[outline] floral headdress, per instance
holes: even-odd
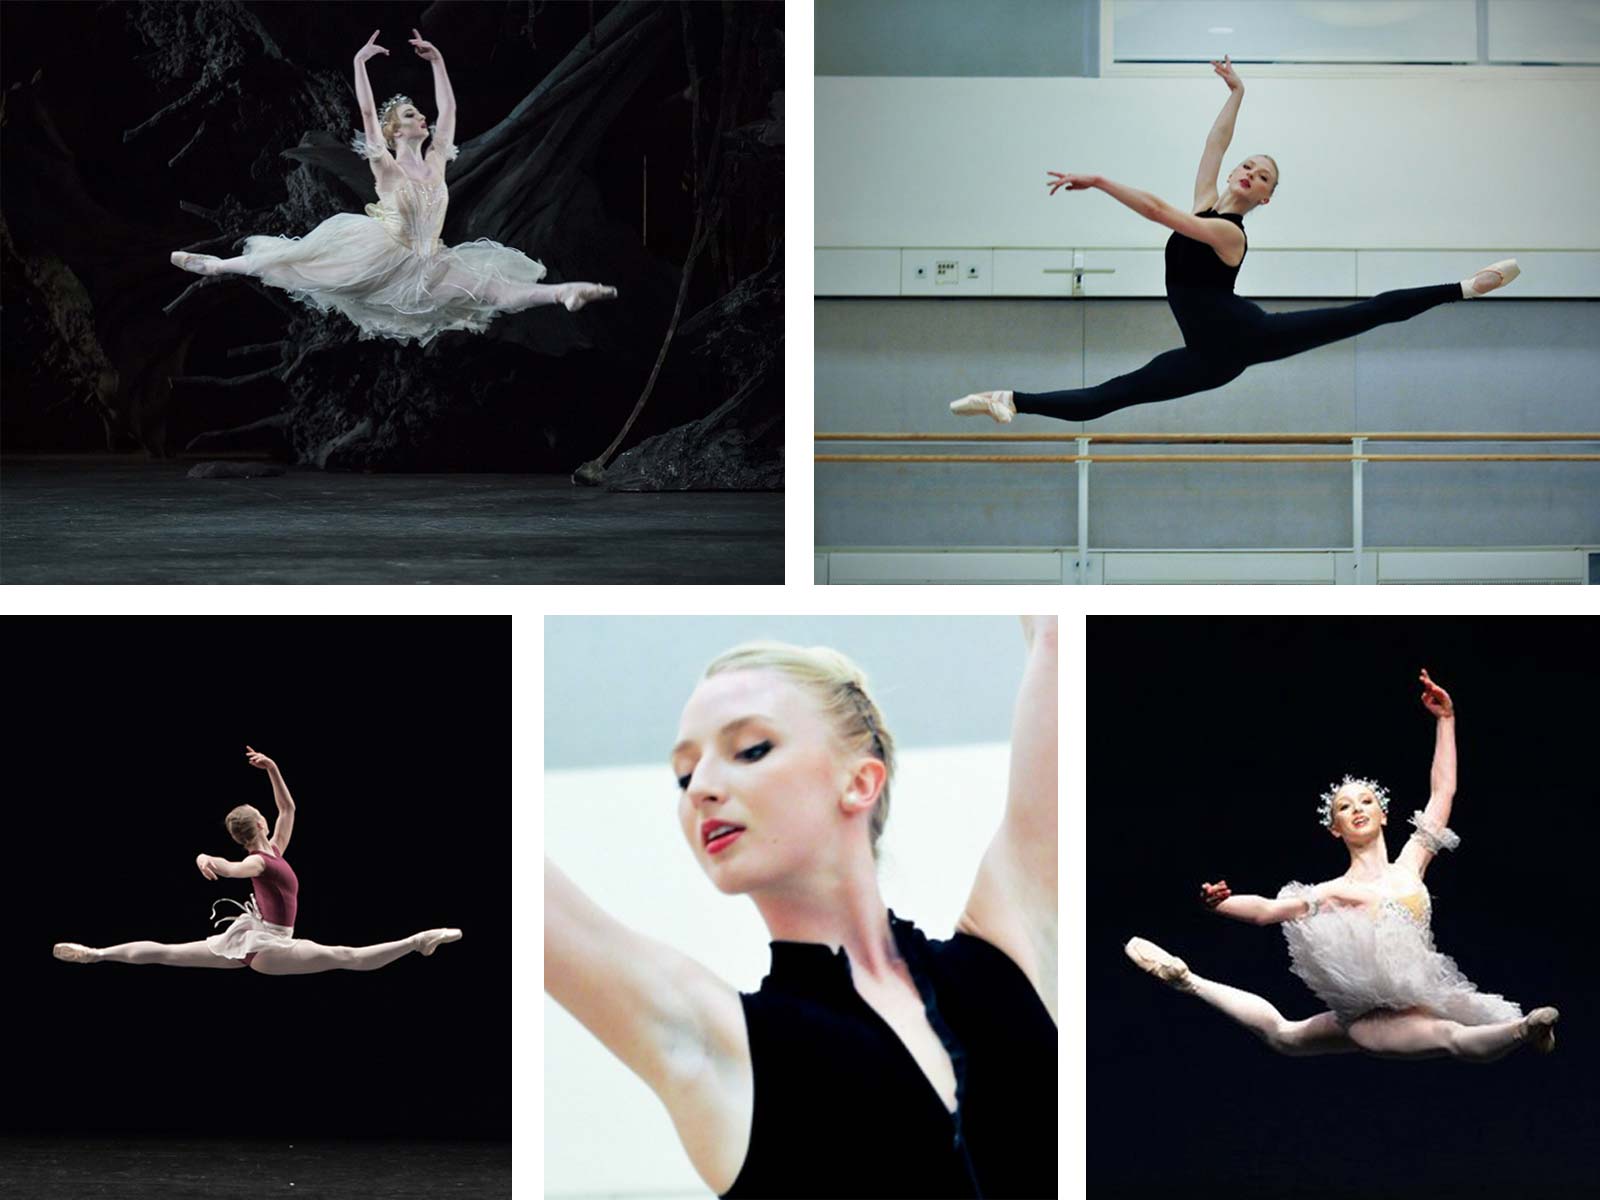
[[[1379,801],[1382,812],[1386,815],[1389,807],[1389,796],[1386,788],[1372,780],[1345,775],[1341,781],[1330,786],[1328,790],[1322,794],[1319,812],[1322,825],[1331,829],[1333,824],[1333,802],[1338,792],[1345,787],[1353,784],[1371,791]]]

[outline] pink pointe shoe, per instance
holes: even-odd
[[[431,956],[440,944],[460,940],[462,936],[460,929],[450,928],[442,928],[427,931],[420,935],[422,941],[418,951],[424,956]]]
[[[1125,953],[1141,969],[1179,991],[1192,992],[1194,988],[1187,965],[1183,960],[1172,955],[1148,940],[1134,936],[1125,944]]]
[[[1016,414],[1012,390],[1001,390],[970,394],[950,404],[950,411],[956,415],[988,415],[998,423],[1010,423]]]
[[[1506,285],[1520,275],[1520,268],[1514,258],[1500,261],[1479,271],[1470,279],[1462,281],[1464,298],[1478,298]]]
[[[1533,1050],[1539,1053],[1551,1053],[1555,1047],[1555,1032],[1554,1027],[1559,1018],[1559,1011],[1553,1007],[1541,1007],[1534,1010],[1524,1018],[1524,1036]]]
[[[204,275],[215,275],[219,274],[214,265],[219,261],[215,256],[176,251],[171,253],[171,261],[173,265],[188,272]]]
[[[618,294],[616,287],[583,283],[563,285],[561,301],[569,311],[576,312],[589,303],[600,300],[614,299]]]
[[[90,963],[98,961],[98,952],[88,947],[73,943],[58,943],[53,948],[53,956],[63,961],[78,963]]]

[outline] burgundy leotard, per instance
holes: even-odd
[[[274,925],[293,926],[297,910],[298,879],[285,859],[275,854],[256,852],[265,865],[265,871],[252,878],[255,901],[262,920]]]

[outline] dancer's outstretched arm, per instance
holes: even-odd
[[[436,97],[437,116],[434,137],[436,143],[454,144],[456,124],[456,102],[442,55],[436,47],[422,38],[419,31],[414,28],[411,42],[418,56],[432,64]]]
[[[375,102],[365,64],[368,59],[378,54],[389,55],[388,50],[374,43],[379,31],[375,30],[368,43],[361,47],[354,59],[355,92],[363,123],[365,137],[368,145],[383,146],[384,140]]]
[[[1430,777],[1430,798],[1424,814],[1433,829],[1442,829],[1448,826],[1452,810],[1457,775],[1456,766],[1455,716],[1452,702],[1448,692],[1432,681],[1424,668],[1418,675],[1423,688],[1421,701],[1436,720],[1435,748]],[[1434,854],[1425,838],[1414,836],[1406,844],[1396,861],[1422,877]]]
[[[264,873],[265,865],[259,856],[252,855],[239,862],[232,861],[202,853],[196,857],[196,864],[203,876],[214,881],[219,877],[238,878],[250,878]]]
[[[1234,895],[1224,879],[1216,884],[1202,884],[1201,900],[1213,911],[1236,920],[1259,925],[1270,925],[1305,917],[1312,909],[1311,903],[1301,898],[1270,899],[1256,895]]]
[[[1108,179],[1102,176],[1051,172],[1052,182],[1048,183],[1052,196],[1061,187],[1071,191],[1095,188],[1106,192],[1145,218],[1229,255],[1241,254],[1245,246],[1244,234],[1238,226],[1220,217],[1203,218],[1172,206],[1158,196]]]
[[[275,762],[246,745],[247,759],[251,765],[267,771],[273,787],[277,816],[270,842],[280,856],[284,854],[294,828],[295,803]]]
[[[955,928],[999,947],[1024,970],[1053,1018],[1057,1012],[1057,787],[1058,765],[1057,672],[1057,620],[1053,617],[1023,617],[1027,658],[1013,722],[1006,812],[1000,828],[981,861],[969,901]]]

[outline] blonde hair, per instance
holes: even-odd
[[[704,678],[739,670],[768,669],[782,673],[814,697],[842,747],[848,752],[870,755],[885,763],[886,777],[869,820],[870,847],[875,863],[879,858],[878,844],[889,815],[890,789],[894,772],[894,741],[870,692],[866,675],[850,658],[828,647],[803,647],[775,641],[756,641],[738,645],[715,658],[705,669]]]
[[[1275,197],[1276,193],[1281,182],[1281,172],[1275,159],[1270,154],[1263,154],[1259,156],[1267,159],[1272,162],[1274,174],[1271,197]]]
[[[225,825],[230,836],[240,845],[248,846],[258,831],[257,821],[260,815],[252,805],[239,805],[229,812],[225,819]]]
[[[395,134],[399,127],[402,109],[417,107],[414,103],[406,99],[399,103],[394,103],[384,117],[380,127],[387,147],[392,154],[395,149]],[[420,115],[421,110],[417,109]]]

